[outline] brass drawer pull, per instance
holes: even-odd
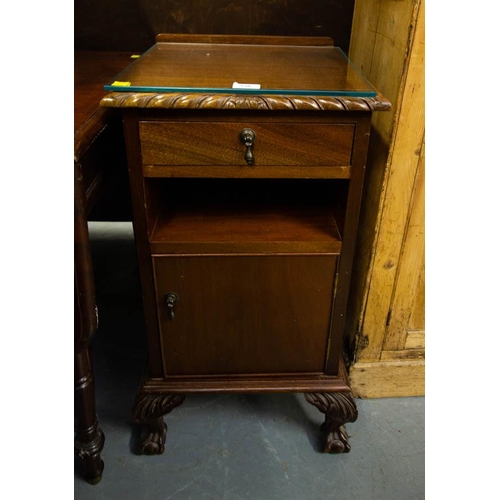
[[[255,141],[256,135],[252,129],[246,128],[240,132],[239,136],[240,142],[244,144],[246,148],[245,159],[248,165],[254,165],[254,158],[252,148]]]
[[[169,293],[164,296],[164,299],[167,305],[168,311],[168,315],[170,320],[173,321],[175,317],[174,308],[177,303],[179,299],[178,295],[175,293]]]

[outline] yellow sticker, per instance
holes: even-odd
[[[130,56],[132,59],[136,59],[140,57],[140,55],[132,55]]]
[[[131,86],[131,82],[124,82],[116,81],[112,83],[111,86]]]

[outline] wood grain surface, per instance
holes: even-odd
[[[153,253],[195,253],[199,254],[216,253],[286,252],[299,253],[317,252],[340,253],[342,244],[335,219],[331,209],[324,207],[260,205],[223,205],[208,207],[197,205],[163,210],[158,219],[151,240],[150,246]]]
[[[162,349],[166,375],[237,374],[321,372],[324,368],[337,255],[290,256],[282,255],[267,256],[257,255],[249,256],[169,256],[153,257],[158,311],[162,342]],[[175,320],[169,320],[164,295],[173,292],[178,295],[179,301],[175,308]]]
[[[351,366],[349,375],[351,386],[354,396],[362,398],[377,398],[394,397],[423,396],[425,393],[425,361],[421,359],[417,360],[403,360],[357,363]]]
[[[286,94],[288,90],[300,91],[305,95],[317,92],[321,95],[325,95],[329,92],[373,92],[373,88],[349,62],[344,53],[337,47],[321,45],[273,45],[274,39],[270,37],[256,39],[262,44],[236,43],[237,38],[230,37],[233,43],[214,44],[210,43],[170,43],[158,42],[143,54],[122,72],[116,76],[115,81],[128,82],[130,87],[162,88],[187,92],[191,89],[231,89],[235,81],[241,84],[258,84],[263,94],[272,91],[279,94]]]
[[[266,166],[350,166],[354,130],[354,125],[334,124],[327,125],[317,124],[312,128],[310,124],[296,123],[286,123],[282,124],[261,122],[244,121],[231,123],[196,123],[140,122],[140,130],[143,164],[148,165],[211,165],[246,166],[245,155],[246,149],[239,137],[242,130],[249,129],[255,132],[255,140],[251,148],[254,159],[253,167]]]

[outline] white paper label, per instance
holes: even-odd
[[[234,82],[232,86],[233,89],[260,89],[262,85],[258,84],[246,84],[235,82]]]

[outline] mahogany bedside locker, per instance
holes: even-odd
[[[308,401],[326,415],[322,428],[327,452],[344,452],[350,449],[343,425],[358,418],[342,358],[343,334],[372,112],[389,109],[390,103],[364,79],[330,38],[176,35],[157,35],[156,44],[104,88],[112,93],[103,98],[101,106],[122,109],[148,341],[149,362],[134,405],[133,420],[146,426],[140,451],[147,454],[163,453],[166,433],[163,416],[182,403],[187,394],[207,392],[303,392]]]

